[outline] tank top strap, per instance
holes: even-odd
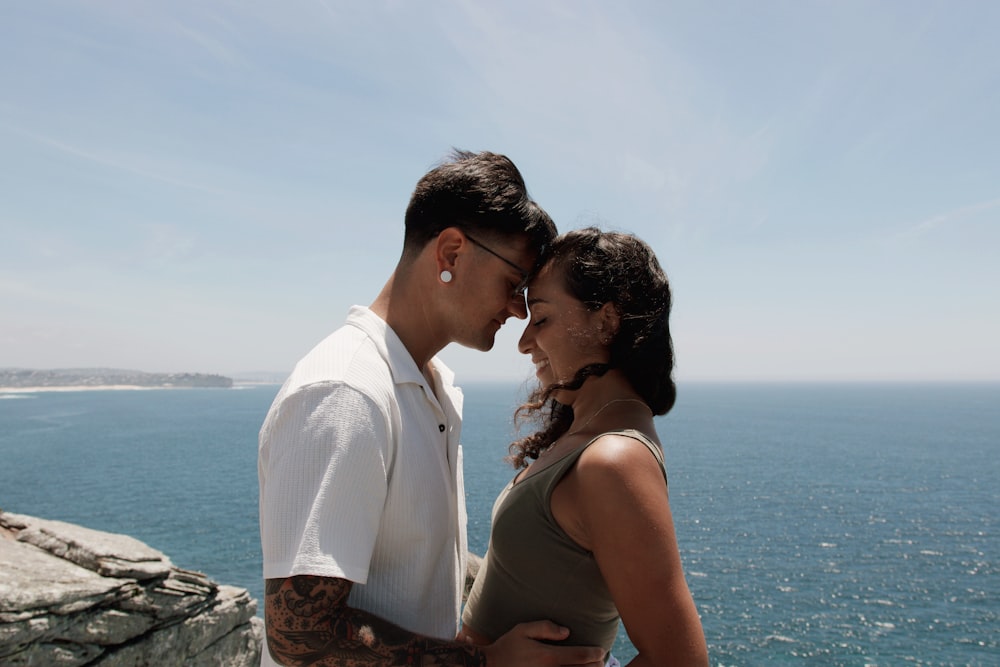
[[[635,429],[625,429],[627,430],[617,431],[613,433],[626,436],[637,440],[643,443],[650,451],[658,462],[666,482],[667,476],[665,466],[665,462],[661,448],[643,433]]]
[[[659,446],[640,431],[635,429],[622,429],[624,430],[609,431],[597,435],[583,446],[555,463],[548,469],[539,474],[548,473],[546,497],[550,495],[555,486],[588,448],[597,440],[606,435],[621,435],[641,442],[649,449],[659,465],[665,481],[667,481],[664,458]]]

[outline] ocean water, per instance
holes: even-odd
[[[657,423],[665,448],[673,511],[689,585],[701,613],[712,665],[832,665],[884,667],[898,665],[1000,665],[1000,385],[752,385],[693,384],[681,386],[677,407]],[[256,435],[277,386],[243,388],[0,394],[0,508],[135,536],[167,554],[179,566],[204,572],[218,581],[245,587],[259,600],[262,596],[257,521]],[[468,385],[466,392],[464,443],[471,549],[485,550],[492,500],[513,473],[501,460],[514,432],[511,421],[520,386]],[[614,652],[626,660],[635,654],[623,631]]]

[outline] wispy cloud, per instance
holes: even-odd
[[[174,22],[175,29],[187,40],[195,44],[218,61],[228,66],[243,64],[243,58],[232,48],[220,39],[204,31],[198,30],[178,22]]]
[[[177,177],[166,172],[170,169],[163,165],[158,166],[141,163],[149,162],[149,158],[132,155],[118,154],[82,147],[54,137],[41,134],[17,127],[6,125],[7,129],[58,152],[83,160],[152,180],[178,187],[216,195],[234,196],[239,193],[226,189],[208,186],[203,183]]]
[[[336,20],[338,16],[329,5],[325,0],[316,0],[317,2],[325,11],[330,17]]]
[[[919,222],[900,234],[900,236],[916,236],[925,234],[940,227],[954,224],[971,216],[1000,207],[1000,198],[969,205],[954,209]]]

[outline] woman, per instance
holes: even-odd
[[[683,573],[668,498],[662,453],[652,417],[666,413],[674,405],[673,354],[668,322],[671,300],[668,282],[650,248],[634,236],[588,228],[558,236],[528,291],[529,322],[519,344],[520,351],[531,356],[540,385],[519,413],[536,417],[543,425],[539,431],[511,445],[511,461],[519,472],[495,502],[489,549],[463,614],[463,634],[474,643],[488,643],[521,621],[549,619],[572,630],[565,643],[599,645],[610,651],[621,619],[638,654],[628,665],[708,665],[707,650],[698,614]]]

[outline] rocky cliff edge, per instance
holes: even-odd
[[[166,556],[132,537],[96,531],[71,524],[0,511],[0,664],[14,666],[42,665],[55,667],[90,666],[109,667],[151,665],[170,667],[177,665],[241,667],[259,664],[264,624],[256,615],[257,604],[245,589],[216,584],[202,574],[176,568]]]

